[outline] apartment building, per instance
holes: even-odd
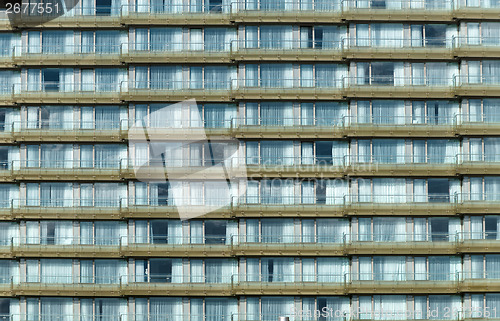
[[[59,18],[45,20],[38,15],[1,16],[0,33],[0,321],[271,321],[287,315],[292,321],[371,319],[375,320],[500,318],[500,0],[83,0]]]

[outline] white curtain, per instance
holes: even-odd
[[[266,26],[264,25],[260,27],[260,48],[265,48],[288,49],[294,47],[293,40],[293,33],[292,26],[284,26],[274,25]]]
[[[406,201],[406,183],[405,179],[397,178],[392,179],[388,178],[382,178],[380,179],[373,179],[373,201],[377,203],[400,203]]]
[[[280,87],[287,88],[292,87],[294,78],[293,75],[293,64],[261,64],[260,68],[261,72],[261,87],[271,87],[276,88]]]
[[[72,260],[66,259],[40,259],[40,265],[41,275],[40,282],[47,283],[74,283],[72,272]]]
[[[375,280],[394,281],[402,281],[406,280],[406,270],[405,266],[406,262],[406,258],[403,256],[374,256],[373,259],[373,276]]]

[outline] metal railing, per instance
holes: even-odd
[[[125,81],[120,84],[121,91],[130,92],[144,90],[157,91],[167,91],[186,90],[201,91],[199,90],[208,91],[213,90],[224,91],[228,91],[235,82],[231,80],[221,81],[214,81],[204,78],[206,79],[193,80],[163,81],[162,82],[156,81]]]
[[[181,53],[190,52],[204,51],[215,52],[220,52],[225,51],[229,52],[231,48],[231,42],[222,42],[214,43],[209,41],[199,42],[183,42],[179,43],[173,42],[164,42],[162,43],[150,41],[151,42],[145,43],[137,42],[121,46],[128,46],[128,50],[124,50],[122,47],[122,52],[127,52],[130,54],[148,52],[148,53],[167,52],[183,52]]]
[[[421,87],[430,86],[436,86],[453,87],[454,83],[454,78],[450,77],[417,77],[379,76],[370,76],[368,75],[363,77],[349,76],[344,78],[344,87],[357,86],[423,86]]]
[[[273,79],[269,78],[249,79],[243,79],[235,81],[238,85],[234,88],[247,89],[257,88],[274,89],[287,89],[291,88],[300,89],[317,89],[330,88],[341,89],[345,84],[344,80],[340,78],[336,79],[316,77],[318,78],[305,78],[279,78]]]
[[[237,52],[241,50],[259,50],[259,52],[271,51],[273,52],[278,50],[282,51],[291,50],[300,50],[306,52],[313,49],[324,50],[340,51],[342,48],[343,41],[337,41],[315,40],[310,39],[302,40],[278,40],[272,41],[259,39],[257,40],[233,40],[231,43],[230,48],[232,52]]]
[[[67,198],[63,199],[54,198],[50,199],[20,199],[0,200],[0,209],[27,208],[87,208],[98,207],[119,209],[129,207],[139,208],[144,207],[166,206],[170,207],[183,206],[212,206],[218,209],[229,208],[236,206],[246,206],[268,207],[293,205],[314,206],[323,206],[340,207],[354,205],[364,205],[376,206],[380,204],[402,205],[417,204],[446,203],[456,205],[468,202],[476,202],[496,204],[500,202],[500,194],[487,192],[481,193],[437,193],[417,194],[413,193],[403,194],[378,194],[375,186],[375,192],[371,194],[348,194],[340,196],[314,195],[289,196],[271,195],[243,195],[239,197],[229,195],[225,197],[220,195],[216,197],[207,196],[197,199],[184,197],[146,198],[88,199]]]
[[[31,94],[36,93],[47,93],[76,94],[74,93],[82,94],[105,93],[120,93],[120,82],[110,83],[97,82],[93,83],[77,83],[62,81],[45,81],[38,83],[30,83],[14,84],[13,93],[27,93]]]
[[[13,55],[16,57],[28,58],[32,56],[40,57],[38,56],[43,54],[45,58],[50,55],[58,56],[57,57],[68,55],[77,55],[81,57],[85,55],[99,54],[97,55],[120,54],[121,52],[121,45],[105,44],[100,45],[96,44],[87,45],[83,44],[79,45],[68,45],[64,44],[59,46],[46,45],[32,46],[16,46],[13,50]]]
[[[452,42],[445,37],[436,37],[408,38],[400,37],[396,38],[384,37],[377,38],[371,37],[369,38],[357,37],[351,38],[344,38],[342,42],[342,49],[351,48],[365,48],[369,49],[374,48],[427,48],[452,47]]]

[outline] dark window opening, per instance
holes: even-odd
[[[486,217],[485,220],[485,227],[486,239],[497,239],[497,232],[498,234],[497,225],[497,218],[495,217]]]
[[[209,0],[209,5],[208,10],[213,13],[214,12],[218,13],[223,11],[222,8],[222,0]]]
[[[315,27],[315,48],[321,49],[322,47],[323,49],[323,29],[320,27]]]
[[[429,221],[429,227],[431,239],[433,241],[446,241],[448,240],[449,228],[449,222],[448,218],[430,218]]]
[[[96,0],[96,15],[111,15],[111,0]]]
[[[1,300],[0,298],[0,320],[10,320],[10,299],[6,298],[2,298]]]
[[[425,33],[426,45],[431,46],[438,46],[442,47],[446,45],[446,26],[444,25],[426,25],[425,28]]]
[[[388,62],[375,62],[371,64],[371,68],[372,84],[381,85],[390,85],[394,84],[394,63]]]
[[[384,0],[371,0],[371,7],[374,8],[381,9],[385,9],[386,7],[386,1]]]
[[[169,259],[150,259],[150,282],[166,283],[170,283],[172,279],[172,261]]]
[[[6,110],[4,109],[0,109],[0,131],[4,131],[5,129],[6,114]]]
[[[43,78],[44,90],[47,91],[59,91],[60,76],[59,71],[58,69],[44,69],[42,73]]]
[[[0,146],[0,169],[8,169],[9,165],[8,160],[8,153],[9,147],[7,146]]]
[[[227,222],[219,220],[206,220],[205,223],[205,239],[206,237],[205,244],[226,244],[226,234]]]
[[[323,165],[329,165],[333,164],[332,153],[332,142],[322,142],[318,141],[317,143],[316,141],[316,164]]]
[[[164,244],[169,243],[168,240],[168,221],[160,220],[154,220],[150,222],[151,226],[151,242],[153,243],[160,244]]]
[[[449,180],[447,179],[429,179],[428,182],[428,201],[431,202],[448,202],[450,201],[449,192]]]
[[[41,234],[45,237],[42,239],[43,243],[43,244],[47,244],[51,245],[55,244],[55,222],[51,221],[48,222],[44,223],[42,226],[44,230],[44,231],[41,232],[45,234],[46,235]]]

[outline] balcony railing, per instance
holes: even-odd
[[[145,236],[133,235],[128,236],[124,235],[116,237],[98,236],[93,237],[49,236],[31,236],[14,237],[0,240],[0,247],[23,246],[21,247],[42,246],[47,250],[52,246],[59,248],[64,247],[72,248],[76,246],[89,247],[96,247],[149,246],[181,246],[187,245],[202,246],[231,246],[259,244],[265,243],[270,244],[307,245],[336,244],[345,246],[350,244],[379,243],[383,244],[387,242],[406,243],[439,242],[470,242],[488,240],[492,242],[498,241],[500,246],[500,233],[494,232],[472,232],[443,233],[436,232],[422,233],[371,233],[367,234],[352,232],[327,235],[309,234],[276,234],[272,235],[260,234],[250,234],[219,236],[188,236],[154,235]]]
[[[286,78],[280,78],[272,79],[268,78],[262,79],[245,79],[239,80],[236,88],[247,89],[261,88],[266,90],[277,89],[302,89],[306,90],[310,89],[315,90],[315,89],[320,90],[327,88],[336,88],[340,89],[343,87],[344,83],[342,79],[322,78],[318,77],[318,79],[312,78],[302,78],[298,79]]]
[[[360,49],[364,48],[368,49],[375,48],[395,48],[399,49],[416,48],[440,48],[451,47],[452,42],[446,39],[446,37],[426,37],[413,39],[400,37],[396,38],[383,37],[377,38],[372,38],[355,37],[353,38],[345,38],[342,45],[342,48],[353,48]]]
[[[178,52],[183,53],[190,52],[188,53],[204,52],[204,51],[213,53],[215,52],[230,51],[231,43],[229,42],[210,42],[206,41],[204,42],[184,42],[180,43],[172,42],[165,42],[161,43],[155,42],[142,43],[138,42],[131,44],[126,44],[122,45],[122,52],[127,52],[130,54],[141,54],[146,53],[151,54],[155,54],[172,52],[176,53]]]
[[[73,56],[77,55],[82,58],[88,55],[100,55],[121,54],[121,45],[103,44],[102,45],[96,44],[87,45],[83,44],[81,45],[69,45],[53,46],[49,45],[31,46],[23,46],[15,47],[13,52],[15,57],[24,58],[33,58],[42,56],[47,58],[53,56],[59,58],[62,56]]]
[[[429,86],[432,87],[437,86],[444,87],[448,87],[452,88],[454,84],[453,78],[437,77],[409,77],[387,76],[367,76],[363,77],[349,76],[344,79],[345,87],[370,86],[391,86],[391,88],[395,86],[398,87],[420,87],[424,88]]]
[[[195,199],[183,197],[147,198],[119,198],[113,199],[107,198],[87,199],[65,198],[38,199],[20,199],[0,200],[0,208],[21,208],[25,209],[46,208],[89,208],[93,207],[114,208],[122,208],[133,207],[137,209],[142,207],[151,208],[163,206],[175,208],[179,206],[202,207],[213,207],[213,209],[232,208],[241,206],[262,208],[267,207],[271,208],[293,205],[340,208],[353,205],[364,206],[377,206],[383,204],[392,206],[401,205],[418,205],[424,207],[432,206],[432,203],[446,203],[454,205],[469,205],[473,203],[484,205],[492,205],[500,203],[500,194],[487,192],[481,193],[463,193],[457,192],[420,194],[416,193],[400,194],[388,194],[384,193],[378,194],[376,187],[374,194],[349,194],[340,196],[320,195],[285,196],[277,195],[243,195],[239,197],[233,196],[207,196]]]
[[[58,133],[62,132],[66,135],[72,132],[76,132],[82,134],[86,132],[97,133],[101,130],[103,133],[118,132],[122,129],[128,129],[128,120],[122,120],[114,122],[110,121],[96,121],[88,120],[90,121],[83,120],[77,121],[60,119],[62,120],[54,120],[22,121],[15,121],[9,124],[5,124],[4,126],[13,132],[20,133],[27,135],[34,132],[43,134]]]
[[[199,91],[203,92],[210,91],[228,91],[234,82],[230,80],[224,81],[213,81],[206,79],[198,79],[200,80],[182,81],[183,80],[175,81],[126,81],[122,83],[121,88],[122,91],[131,93],[135,91],[147,90],[148,91],[177,91],[181,90],[190,91]]]
[[[336,51],[341,51],[343,42],[342,41],[312,40],[305,39],[307,40],[278,40],[274,41],[262,40],[235,40],[231,42],[231,52],[237,53],[243,50],[247,51],[252,50],[257,50],[264,53],[268,51],[275,53],[276,51],[299,50],[304,53],[313,50]]]
[[[457,36],[459,37],[454,37],[453,42],[454,47],[460,48],[463,47],[468,48],[472,48],[481,46],[483,50],[489,47],[500,47],[500,40],[498,37],[484,36],[476,36],[478,37],[470,36]]]
[[[30,286],[53,287],[61,287],[61,291],[68,286],[92,287],[106,290],[106,285],[115,285],[125,290],[129,288],[143,286],[156,286],[171,287],[193,285],[200,285],[200,287],[215,287],[219,284],[227,285],[227,287],[264,286],[271,286],[278,283],[280,287],[295,286],[311,286],[320,288],[332,283],[341,288],[354,284],[358,286],[377,284],[381,285],[388,284],[401,287],[407,286],[404,282],[410,282],[414,285],[419,283],[436,282],[447,283],[469,281],[481,281],[500,282],[500,271],[461,271],[461,266],[448,265],[442,268],[452,270],[456,268],[457,272],[416,272],[412,271],[404,272],[390,272],[391,266],[381,267],[380,272],[349,272],[317,273],[243,273],[200,275],[162,274],[119,274],[115,272],[108,276],[92,276],[64,274],[55,276],[35,275],[26,275],[0,278],[0,288],[10,285],[15,288],[20,286],[28,290]]]
[[[393,0],[389,1],[383,0],[374,0],[370,1],[358,0],[342,0],[342,8],[345,10],[368,9],[375,11],[382,10],[392,11],[405,10],[449,10],[453,9],[453,1],[443,0]]]
[[[46,81],[38,83],[34,83],[14,84],[14,92],[18,93],[35,94],[33,93],[50,94],[58,93],[63,94],[87,94],[89,95],[97,93],[119,93],[120,89],[120,85],[118,82],[114,83],[96,82],[98,83],[85,83],[87,82],[80,83],[66,82],[61,80],[57,82],[53,81]]]
[[[165,4],[161,3],[155,4],[145,4],[121,5],[122,16],[143,14],[162,15],[168,14],[172,15],[184,13],[194,14],[192,15],[201,14],[216,14],[229,13],[232,9],[232,5],[221,4],[211,4],[208,2],[201,1],[201,2],[190,4]]]

